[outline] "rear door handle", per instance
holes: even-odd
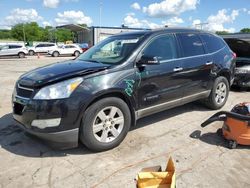
[[[174,72],[178,72],[183,70],[183,68],[181,67],[177,67],[173,69]]]
[[[205,64],[208,65],[212,65],[214,63],[211,61],[209,61]]]

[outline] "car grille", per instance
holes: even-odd
[[[18,96],[26,98],[31,98],[32,94],[33,94],[34,90],[29,88],[23,87],[19,85],[18,85],[16,89],[17,96]]]

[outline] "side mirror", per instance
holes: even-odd
[[[160,62],[158,58],[156,56],[154,57],[147,56],[143,55],[137,63],[139,65],[156,65],[160,64]]]

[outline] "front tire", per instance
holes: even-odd
[[[225,104],[228,98],[229,92],[230,89],[228,80],[225,77],[221,76],[215,79],[213,87],[209,96],[206,100],[205,103],[208,108],[215,110],[222,108]]]
[[[31,56],[35,55],[35,53],[32,49],[31,51],[30,49],[29,54]]]
[[[80,132],[80,138],[81,142],[91,150],[96,151],[104,151],[113,148],[117,146],[122,142],[130,128],[131,122],[131,115],[130,110],[126,103],[121,99],[113,97],[108,97],[110,98],[105,98],[98,101],[93,104],[85,110],[84,116],[82,120]]]

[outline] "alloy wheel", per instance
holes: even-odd
[[[114,106],[109,106],[99,111],[96,116],[93,123],[93,133],[95,137],[99,142],[106,143],[112,142],[114,140],[119,136],[123,129],[124,125],[124,116],[121,110],[118,108]]]
[[[220,82],[217,86],[216,88],[215,95],[215,100],[217,104],[221,104],[225,101],[227,94],[227,87],[225,83],[224,82]]]

